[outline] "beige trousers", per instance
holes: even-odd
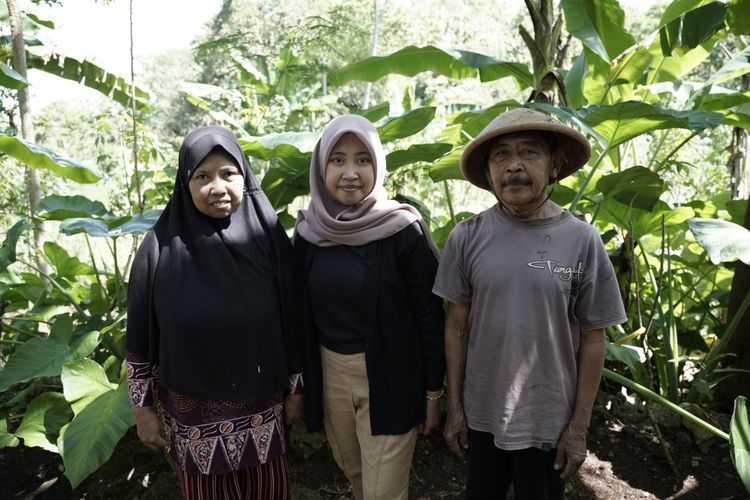
[[[340,354],[321,347],[323,383],[324,426],[335,460],[352,484],[357,500],[404,500],[408,498],[410,468],[417,436],[416,427],[402,435],[372,435],[370,426],[369,393],[364,353],[352,354]]]

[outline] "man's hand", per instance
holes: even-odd
[[[151,407],[133,407],[132,411],[136,421],[137,434],[142,443],[148,447],[154,449],[169,447],[169,443],[165,438],[165,433],[163,424],[160,418]]]
[[[466,418],[462,407],[454,408],[448,407],[446,422],[444,429],[444,437],[451,451],[459,457],[464,457],[464,451],[468,449],[468,427],[466,423]]]
[[[440,413],[440,399],[427,399],[426,404],[426,418],[424,422],[420,423],[417,427],[418,432],[426,436],[440,423],[441,416]]]
[[[301,421],[304,415],[304,396],[301,394],[288,394],[285,403],[285,421],[288,426],[295,422]]]
[[[586,435],[586,431],[574,431],[568,426],[557,443],[557,450],[554,465],[555,470],[562,470],[561,479],[566,480],[576,473],[585,460],[587,454]]]

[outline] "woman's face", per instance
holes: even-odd
[[[200,212],[209,217],[218,219],[227,217],[236,211],[242,200],[244,188],[244,179],[241,171],[232,157],[222,150],[218,149],[207,155],[194,171],[189,181],[189,190],[195,206]]]
[[[354,133],[345,133],[332,149],[325,168],[325,185],[328,191],[335,200],[344,205],[351,206],[363,200],[373,190],[375,182],[375,171],[372,156],[367,147]]]

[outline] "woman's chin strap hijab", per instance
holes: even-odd
[[[430,238],[420,214],[414,207],[390,199],[383,185],[386,173],[385,154],[377,130],[371,122],[365,118],[357,115],[343,115],[332,120],[325,128],[313,151],[309,172],[311,195],[311,200],[306,210],[299,211],[296,232],[306,240],[318,246],[331,246],[340,245],[359,246],[391,236],[415,221],[419,221],[427,237]],[[348,133],[353,133],[365,144],[372,157],[375,174],[374,189],[362,200],[353,206],[345,206],[336,201],[325,186],[325,170],[330,153],[341,137]]]
[[[286,386],[289,370],[287,364],[289,351],[297,348],[284,340],[297,328],[295,280],[292,248],[272,206],[260,188],[234,134],[225,128],[210,126],[197,129],[187,135],[180,149],[178,170],[173,195],[153,229],[156,238],[144,240],[154,242],[151,248],[138,249],[150,256],[149,266],[135,267],[130,279],[144,279],[150,296],[147,304],[149,319],[149,335],[132,335],[133,339],[148,338],[148,345],[129,345],[127,350],[150,353],[150,359],[159,361],[161,383],[176,392],[213,399],[226,399],[251,403]],[[236,212],[223,219],[213,219],[199,212],[193,202],[188,187],[190,176],[206,157],[218,148],[230,156],[242,172],[244,179],[244,195]],[[261,317],[255,311],[268,309],[271,313]]]

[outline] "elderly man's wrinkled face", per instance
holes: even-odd
[[[497,137],[490,144],[488,160],[488,166],[493,189],[505,207],[511,210],[520,212],[532,209],[543,203],[546,197],[545,189],[549,182],[549,178],[557,176],[557,170],[553,165],[553,156],[546,141],[539,132],[518,132]]]

